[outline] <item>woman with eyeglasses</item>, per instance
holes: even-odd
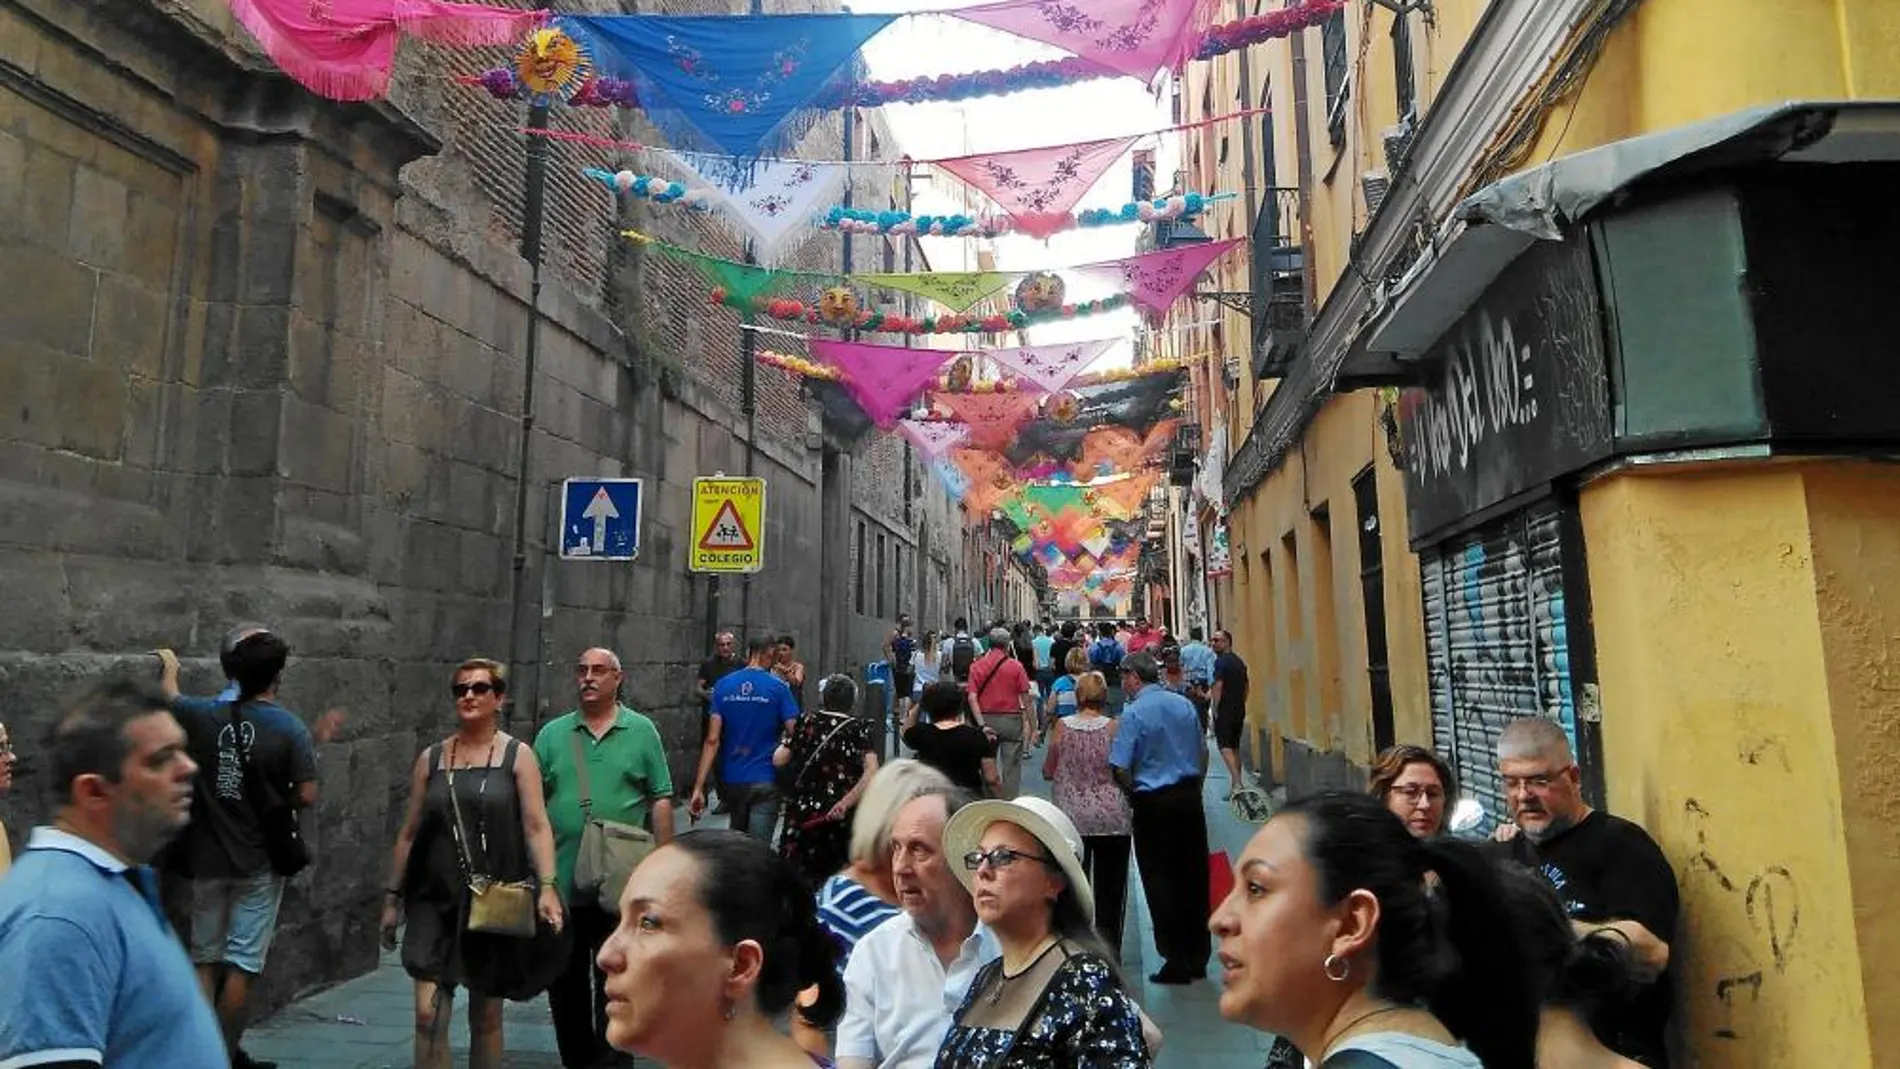
[[[0,796],[9,793],[12,785],[13,768],[17,760],[5,724],[0,722]],[[4,877],[10,868],[11,860],[11,851],[4,823],[0,823],[0,877]]]
[[[1448,815],[1448,802],[1455,790],[1455,780],[1448,764],[1428,749],[1412,745],[1396,745],[1380,753],[1371,770],[1369,791],[1403,822],[1409,832],[1417,838],[1426,839],[1443,833]]]
[[[1066,814],[1046,800],[1026,795],[1010,801],[981,801],[961,808],[944,828],[945,854],[961,862],[952,869],[973,896],[977,917],[996,936],[1002,955],[977,974],[938,1053],[935,1069],[1057,1069],[1061,1067],[1109,1067],[1141,1069],[1152,1064],[1140,1011],[1093,929],[1093,895],[1081,861],[1082,838]]]
[[[523,1000],[539,995],[567,962],[563,905],[555,887],[555,847],[544,801],[541,771],[531,748],[499,729],[499,714],[506,688],[506,670],[499,662],[475,657],[456,667],[450,688],[456,715],[456,732],[423,750],[413,767],[406,811],[393,850],[381,921],[384,947],[396,947],[398,922],[403,922],[402,962],[415,983],[415,1065],[421,1069],[447,1069],[451,1063],[448,1024],[456,987],[469,991],[470,1069],[501,1069],[503,1052],[502,999]],[[537,886],[537,935],[525,938],[468,931],[471,876]]]

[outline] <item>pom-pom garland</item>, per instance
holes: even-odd
[[[816,303],[778,297],[756,297],[749,304],[723,287],[715,287],[708,293],[711,303],[753,312],[780,321],[834,326],[862,331],[903,334],[1002,333],[1019,330],[1038,323],[1071,319],[1117,310],[1128,305],[1128,297],[1120,295],[1063,306],[1046,313],[1031,315],[1018,310],[979,316],[962,314],[913,318],[859,308],[849,321],[827,321]]]
[[[1007,216],[977,217],[961,214],[937,216],[912,214],[896,210],[879,211],[833,206],[815,221],[819,229],[853,234],[918,235],[953,237],[996,237],[1016,231],[1017,221]],[[1130,202],[1117,209],[1088,209],[1076,214],[1062,230],[1175,220],[1200,216],[1216,199],[1229,199],[1231,195],[1208,195],[1193,192],[1145,201]]]
[[[639,104],[636,88],[630,80],[600,76],[587,79],[566,101],[568,105],[600,108],[611,107],[637,108]],[[495,68],[473,76],[459,76],[454,79],[461,84],[480,87],[496,99],[511,101],[534,96],[521,82],[515,71],[507,68]]]

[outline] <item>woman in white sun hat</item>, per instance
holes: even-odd
[[[939,1052],[936,1069],[1065,1069],[1101,1066],[1142,1069],[1151,1065],[1140,1011],[1092,928],[1093,896],[1080,859],[1082,840],[1068,816],[1047,800],[1027,796],[1008,801],[981,801],[959,809],[944,830],[944,850],[960,882],[971,891],[979,920],[995,935],[1003,955],[978,973]]]

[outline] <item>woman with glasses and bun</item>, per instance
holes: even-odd
[[[1429,749],[1407,744],[1390,747],[1379,755],[1371,770],[1369,792],[1399,818],[1414,837],[1423,839],[1443,834],[1448,816],[1448,802],[1455,793],[1456,783],[1449,765]]]
[[[972,892],[977,917],[995,936],[1003,954],[977,974],[939,1051],[935,1069],[1071,1069],[1105,1067],[1140,1069],[1151,1064],[1141,1013],[1095,933],[1093,896],[1081,859],[1083,839],[1067,815],[1044,799],[1027,796],[1008,801],[980,801],[959,809],[944,828],[944,849],[960,882]]]
[[[829,1027],[844,1011],[844,985],[834,966],[835,944],[818,920],[811,893],[793,869],[765,842],[737,831],[706,829],[684,833],[649,856],[634,872],[621,898],[619,923],[596,959],[606,975],[607,1040],[616,1049],[650,1057],[665,1066],[698,1069],[807,1069],[832,1065],[825,1057],[806,1052],[774,1026],[802,989],[816,988],[815,996],[797,1012],[815,1027]]]
[[[499,714],[506,690],[506,668],[496,661],[474,657],[456,668],[450,688],[456,715],[456,732],[423,750],[413,767],[406,811],[394,846],[381,921],[384,946],[395,948],[399,921],[405,925],[401,940],[403,966],[416,983],[415,1064],[420,1069],[446,1069],[451,1063],[448,1026],[455,988],[467,988],[471,1069],[500,1069],[503,1063],[502,1001],[534,998],[553,981],[568,958],[563,905],[555,886],[555,848],[544,800],[541,771],[531,748],[499,729]],[[527,938],[467,931],[470,874],[501,882],[531,882],[537,885],[537,935]]]

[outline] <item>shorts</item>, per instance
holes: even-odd
[[[913,672],[909,671],[894,672],[892,692],[895,698],[907,699],[912,697],[916,688],[916,680]]]
[[[192,880],[192,897],[190,950],[193,962],[202,965],[229,964],[253,975],[261,975],[271,945],[285,880],[272,872],[243,877],[198,879]]]
[[[1216,712],[1214,718],[1214,731],[1217,745],[1219,749],[1239,750],[1241,736],[1245,725],[1245,711],[1241,708],[1223,708]]]

